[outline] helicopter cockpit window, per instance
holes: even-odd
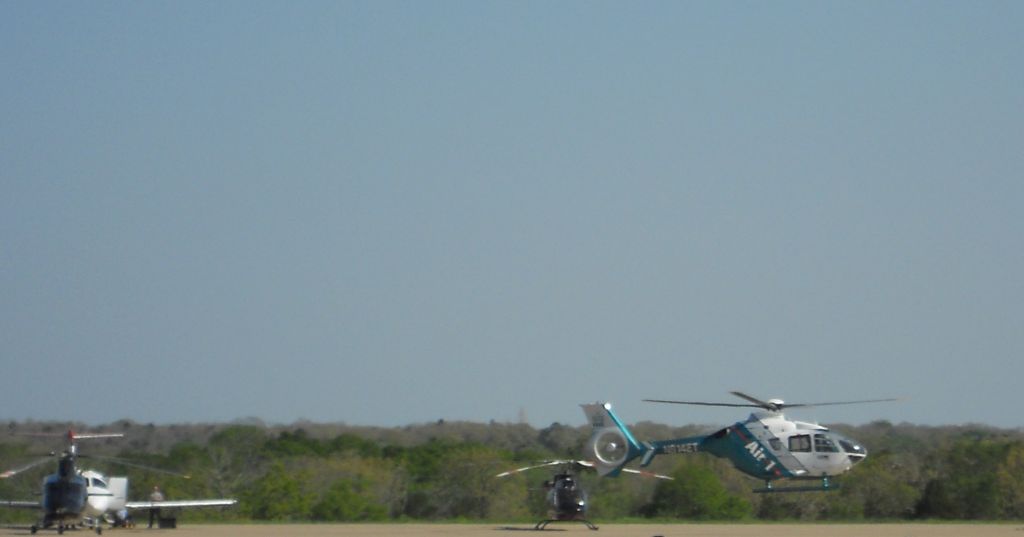
[[[811,452],[811,441],[809,435],[794,435],[789,438],[789,450],[792,452]]]
[[[91,486],[96,487],[107,488],[107,484],[103,481],[102,480],[97,478],[93,478],[92,480],[91,478]]]
[[[814,443],[815,445],[814,450],[817,452],[839,452],[839,449],[831,438],[825,434],[816,434],[814,438]]]
[[[777,438],[770,438],[769,441],[770,446],[772,450],[777,452],[781,450],[782,448],[782,442]]]
[[[848,454],[853,462],[858,462],[864,458],[867,454],[866,450],[860,445],[845,437],[839,436],[838,439],[840,446],[844,452]]]

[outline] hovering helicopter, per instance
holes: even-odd
[[[96,471],[78,469],[76,462],[79,457],[86,457],[78,453],[77,440],[88,439],[123,437],[123,434],[77,434],[69,430],[65,436],[67,444],[64,451],[59,455],[57,472],[44,478],[42,489],[42,501],[0,500],[0,506],[42,510],[41,520],[29,528],[33,535],[41,528],[55,528],[60,535],[67,529],[86,524],[98,534],[102,534],[102,523],[105,519],[113,520],[121,510],[196,507],[229,506],[238,502],[232,499],[127,502],[128,479],[124,477],[107,477]],[[0,473],[0,479],[6,479],[49,461],[48,457],[16,469]],[[119,464],[141,467],[147,470],[177,475],[172,472],[133,464],[118,460]]]
[[[586,518],[587,500],[587,494],[578,483],[574,476],[574,471],[597,469],[597,464],[591,461],[581,460],[554,460],[500,473],[496,477],[505,477],[530,470],[554,466],[562,466],[552,478],[543,483],[549,510],[549,518],[540,521],[535,525],[534,530],[543,530],[549,523],[556,522],[575,521],[583,523],[592,531],[599,528]],[[621,468],[619,471],[662,479],[672,479],[671,477],[633,469]]]
[[[624,469],[624,465],[640,456],[642,466],[647,466],[657,454],[706,452],[715,456],[729,459],[736,468],[747,475],[764,480],[765,486],[753,492],[823,491],[836,488],[829,479],[847,471],[867,457],[867,450],[855,441],[817,424],[786,419],[782,411],[787,408],[870,403],[900,400],[895,398],[804,404],[789,404],[777,398],[765,401],[737,391],[730,392],[749,403],[718,403],[646,399],[650,402],[707,406],[750,407],[762,409],[751,413],[748,418],[709,435],[648,442],[638,442],[627,427],[614,413],[610,402],[581,405],[594,430],[586,447],[596,459],[599,475],[615,476]],[[820,480],[820,485],[778,488],[772,482],[785,478],[805,480]]]

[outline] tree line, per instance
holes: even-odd
[[[539,430],[524,424],[443,422],[388,429],[305,423],[273,427],[260,423],[158,426],[123,421],[92,429],[126,433],[126,440],[107,439],[79,446],[83,453],[104,454],[189,475],[188,480],[105,461],[80,460],[80,465],[131,478],[131,496],[138,499],[158,483],[169,498],[238,497],[237,508],[188,513],[190,520],[339,521],[438,520],[530,520],[544,515],[546,508],[541,484],[554,472],[540,469],[499,480],[497,473],[544,460],[580,458],[590,428],[555,424]],[[674,476],[673,482],[633,477],[602,478],[586,473],[577,477],[589,493],[591,518],[608,521],[635,518],[698,520],[898,520],[902,519],[997,520],[1024,518],[1024,432],[979,426],[931,427],[879,422],[854,427],[841,425],[833,427],[869,447],[869,458],[835,481],[840,487],[828,493],[753,494],[752,490],[762,484],[739,473],[727,461],[704,455],[671,455],[656,457],[652,470]],[[56,442],[20,436],[19,432],[57,431],[76,424],[11,423],[0,437],[0,470],[13,468],[54,447]],[[36,498],[42,477],[54,469],[45,464],[24,476],[0,481],[0,499]],[[674,428],[649,422],[632,426],[639,438],[665,438],[695,434],[701,427]],[[12,521],[29,515],[0,509],[0,519]]]

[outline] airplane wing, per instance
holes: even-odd
[[[0,500],[0,507],[18,508],[29,509],[42,509],[42,504],[38,501],[30,501],[8,500]]]
[[[213,507],[225,507],[237,504],[237,499],[208,499],[204,500],[175,500],[153,501],[130,501],[125,503],[125,508],[130,509],[174,508]]]

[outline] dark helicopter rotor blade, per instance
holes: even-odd
[[[45,463],[52,461],[52,457],[45,458],[39,459],[21,467],[0,473],[0,479],[6,479],[28,470]]]
[[[538,464],[507,471],[496,475],[495,477],[506,477],[518,473],[534,469],[560,465],[577,467],[577,469],[581,468],[592,469],[595,467],[595,462],[584,460],[554,460],[552,461],[545,461]]]
[[[534,469],[570,463],[573,461],[559,460],[549,461],[508,471],[498,474],[494,477],[504,477],[518,473]]]
[[[782,408],[785,406],[794,406],[792,405],[781,405],[767,401],[764,401],[739,391],[730,391],[731,394],[748,401],[759,407],[771,410],[777,410]]]
[[[137,463],[123,459],[112,457],[92,455],[78,455],[83,458],[90,458],[104,461],[119,465],[135,468],[151,472],[163,474],[188,479],[192,478],[189,474],[184,474],[150,466]]]
[[[859,400],[851,401],[831,402],[809,403],[797,403],[791,404],[787,403],[782,406],[787,408],[792,407],[801,407],[806,408],[810,407],[842,405],[861,404],[883,402],[892,402],[905,400],[905,398],[883,398],[879,399]]]
[[[899,398],[887,398],[863,400],[832,402],[810,403],[787,403],[777,400],[767,401],[763,401],[742,392],[737,391],[733,391],[729,393],[756,404],[764,409],[775,411],[780,411],[786,408],[807,408],[821,406],[848,405],[881,402],[889,402],[902,400]]]
[[[905,398],[887,398],[833,402],[809,403],[787,403],[775,400],[771,401],[766,401],[739,391],[731,391],[730,394],[750,402],[749,404],[737,403],[723,403],[692,401],[686,401],[651,399],[644,399],[645,402],[649,402],[705,406],[728,407],[744,407],[761,408],[775,412],[794,407],[803,408],[822,406],[844,405],[900,401]]]
[[[646,402],[675,404],[722,407],[762,407],[760,405],[733,403],[720,403],[710,402],[688,401],[669,400],[657,399],[642,399]]]

